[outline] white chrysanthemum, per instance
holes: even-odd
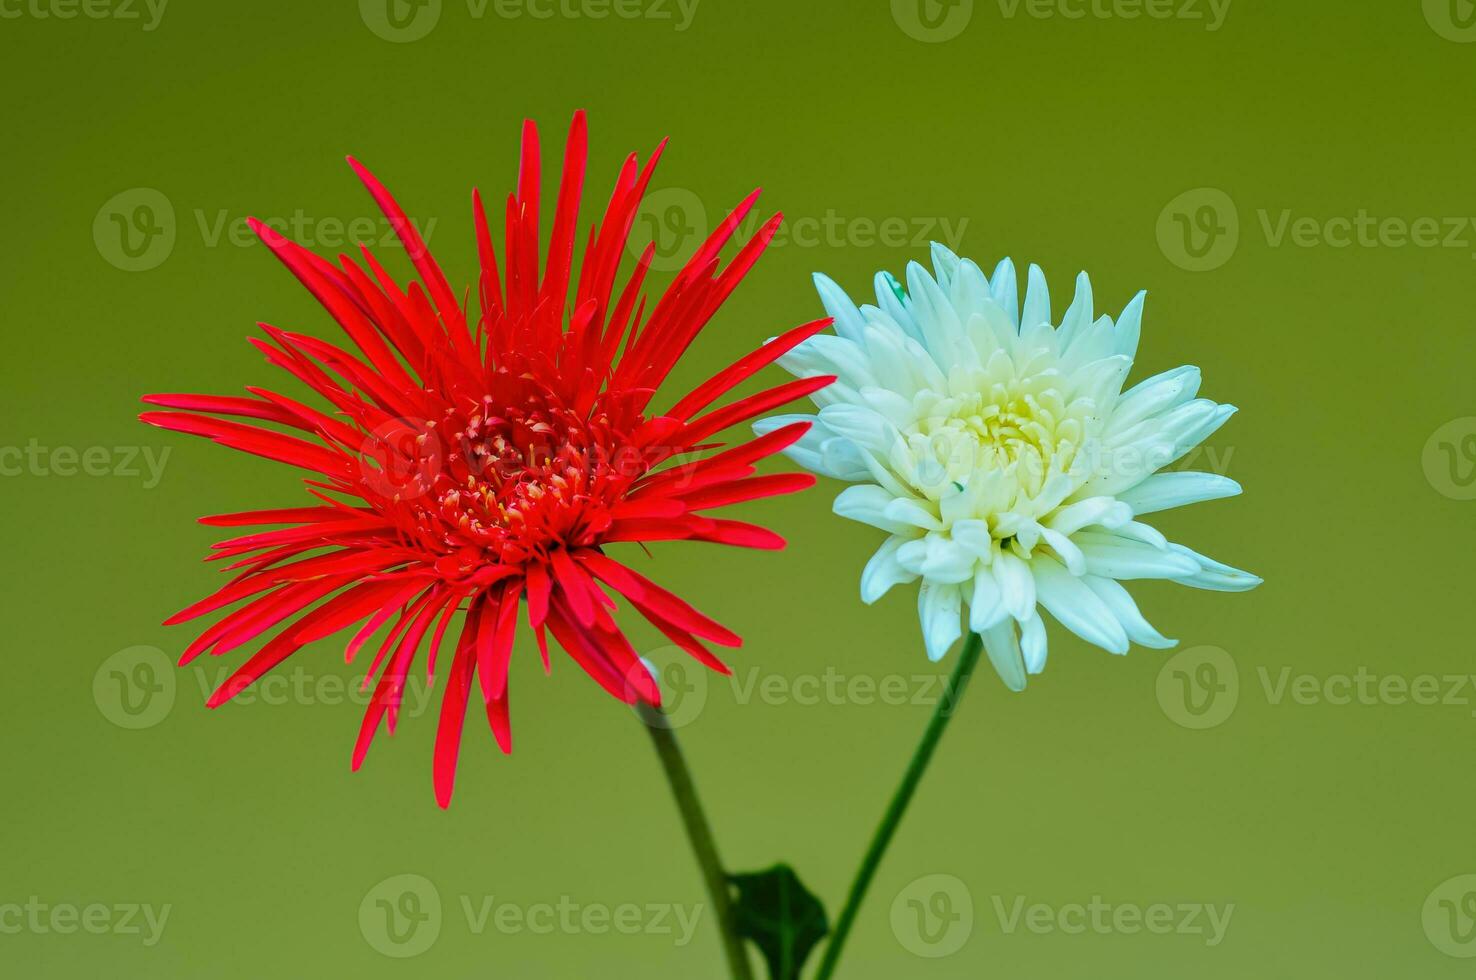
[[[1084,639],[1114,653],[1125,653],[1131,643],[1162,649],[1175,645],[1147,623],[1120,581],[1164,578],[1201,589],[1243,592],[1262,580],[1173,543],[1138,517],[1156,511],[1240,493],[1239,485],[1222,475],[1161,471],[1218,429],[1236,409],[1197,397],[1201,373],[1194,367],[1176,368],[1121,391],[1137,350],[1144,295],[1140,292],[1116,319],[1095,316],[1089,279],[1078,276],[1074,301],[1055,327],[1044,274],[1032,264],[1022,313],[1013,264],[1005,258],[988,278],[977,265],[935,244],[932,276],[917,262],[908,267],[906,289],[885,271],[876,277],[877,305],[858,306],[827,276],[814,277],[836,332],[810,338],[778,362],[799,377],[835,374],[839,381],[813,395],[819,414],[769,418],[755,426],[761,433],[796,420],[812,421],[813,428],[787,455],[816,473],[853,483],[836,498],[834,512],[890,534],[861,575],[861,599],[873,603],[894,585],[921,580],[919,610],[928,656],[937,661],[960,636],[963,608],[1005,684],[1017,691],[1046,664],[1047,636],[1038,606]]]

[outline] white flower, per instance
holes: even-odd
[[[963,607],[1005,684],[1017,691],[1046,663],[1046,632],[1039,606],[1088,642],[1120,655],[1133,643],[1158,649],[1175,645],[1146,622],[1121,581],[1163,578],[1201,589],[1243,592],[1262,580],[1173,543],[1139,518],[1156,511],[1240,493],[1239,484],[1219,474],[1162,471],[1218,429],[1236,409],[1197,397],[1201,375],[1196,367],[1178,367],[1122,391],[1138,345],[1144,295],[1140,292],[1116,319],[1095,316],[1089,279],[1079,275],[1074,300],[1056,327],[1044,274],[1032,264],[1022,313],[1013,263],[1005,258],[988,278],[976,264],[933,245],[934,274],[910,263],[905,290],[888,272],[876,275],[876,305],[858,306],[827,276],[814,277],[836,333],[811,337],[778,362],[797,377],[837,374],[839,381],[813,395],[819,415],[781,416],[757,423],[760,433],[797,420],[811,421],[814,427],[787,454],[808,470],[851,483],[835,500],[835,513],[886,531],[889,536],[861,573],[861,598],[872,604],[894,585],[921,580],[919,611],[928,657],[938,661],[962,632]]]

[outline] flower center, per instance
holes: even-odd
[[[1039,495],[1050,475],[1069,472],[1085,440],[1091,405],[1086,399],[1070,400],[1060,386],[1060,375],[1052,370],[1025,376],[989,377],[986,371],[955,369],[947,392],[923,391],[914,400],[916,421],[902,430],[905,447],[902,471],[921,494],[934,501],[964,488],[982,476],[998,471],[1012,491],[1008,497]]]
[[[552,549],[591,546],[611,523],[609,509],[641,471],[635,451],[625,465],[605,447],[621,444],[602,415],[584,420],[565,408],[534,402],[520,408],[504,408],[488,398],[468,410],[450,409],[437,423],[425,423],[410,440],[414,458],[405,464],[413,469],[397,482],[393,503],[422,545],[443,554],[437,569],[449,577],[467,575],[489,564],[519,565],[531,559],[545,560]]]

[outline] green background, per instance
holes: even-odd
[[[979,0],[958,36],[928,43],[884,0],[703,0],[684,31],[674,19],[473,16],[463,0],[447,0],[433,31],[408,44],[377,37],[353,2],[172,2],[153,31],[140,20],[39,17],[34,6],[6,5],[0,32],[5,87],[2,445],[171,451],[162,479],[25,473],[0,479],[5,515],[0,903],[171,905],[163,937],[0,931],[0,972],[8,976],[719,977],[722,960],[710,918],[686,947],[664,935],[472,930],[460,903],[699,904],[702,888],[644,731],[564,657],[547,680],[525,635],[514,666],[516,754],[504,759],[473,717],[452,810],[437,809],[429,785],[434,712],[410,713],[355,776],[347,766],[361,708],[332,693],[206,710],[203,690],[227,664],[180,670],[137,731],[111,722],[109,657],[141,645],[175,658],[194,634],[159,622],[221,581],[199,558],[215,537],[196,515],[305,501],[292,470],[137,424],[140,393],[267,385],[298,392],[243,341],[258,319],[331,337],[334,327],[264,249],[212,238],[219,218],[307,216],[314,235],[375,212],[341,158],[352,151],[397,193],[458,285],[473,275],[469,188],[499,201],[513,186],[519,120],[538,119],[552,160],[575,107],[591,113],[590,202],[603,202],[624,153],[673,139],[654,186],[713,215],[762,184],[765,212],[833,222],[835,232],[774,247],[691,352],[672,391],[820,311],[807,277],[820,268],[861,294],[875,271],[925,257],[930,219],[967,223],[959,249],[987,266],[1004,253],[1045,266],[1062,309],[1077,269],[1091,271],[1100,309],[1115,311],[1140,287],[1151,291],[1136,379],[1187,362],[1205,368],[1205,394],[1243,409],[1211,444],[1246,494],[1157,520],[1174,539],[1266,577],[1257,592],[1227,596],[1161,585],[1134,588],[1150,620],[1186,647],[1222,648],[1240,677],[1238,704],[1215,728],[1186,729],[1156,693],[1168,652],[1106,656],[1052,625],[1050,668],[1019,697],[982,675],[954,724],[862,914],[841,977],[1457,977],[1472,969],[1428,936],[1421,909],[1442,881],[1476,871],[1468,749],[1476,688],[1452,705],[1302,703],[1267,691],[1286,670],[1324,680],[1360,670],[1405,679],[1471,673],[1469,593],[1476,506],[1441,476],[1437,428],[1476,412],[1471,370],[1476,228],[1453,247],[1300,245],[1273,235],[1281,216],[1459,219],[1476,213],[1468,100],[1476,53],[1435,2],[1235,2],[1216,32],[1202,20],[1043,16]],[[856,580],[879,535],[830,515],[833,483],[744,510],[791,539],[780,555],[661,543],[641,567],[745,635],[736,688],[716,677],[683,736],[729,865],[742,870],[788,859],[835,914],[859,854],[931,708],[848,696],[808,705],[747,686],[819,677],[903,678],[909,692],[933,693],[909,588],[863,608]],[[1223,943],[1192,934],[1007,932],[994,908],[1025,903],[1234,903]],[[438,940],[413,960],[381,956],[360,931],[359,906],[376,883],[406,873],[431,881],[445,906]],[[953,955],[929,959],[889,911],[903,889],[934,873],[956,876],[973,901],[972,933]],[[177,240],[162,264],[132,273],[114,265],[108,201],[138,187],[167,198]],[[1216,269],[1189,271],[1165,206],[1196,187],[1223,190],[1238,216],[1239,245]],[[311,682],[348,675],[337,639],[302,652],[281,670]],[[689,206],[660,229],[667,247],[701,217]],[[866,222],[905,221],[904,241],[873,242]],[[626,618],[642,650],[661,642]]]

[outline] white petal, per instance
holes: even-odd
[[[815,377],[834,373],[847,386],[854,389],[877,385],[877,379],[873,376],[869,359],[862,345],[847,338],[828,334],[819,334],[809,338],[777,359],[776,364],[797,377]]]
[[[1085,558],[1078,546],[1066,536],[1048,528],[1042,528],[1041,533],[1043,538],[1073,575],[1085,575]]]
[[[1086,576],[1082,580],[1107,606],[1122,625],[1129,639],[1142,646],[1157,649],[1167,649],[1176,645],[1177,641],[1164,637],[1145,620],[1128,591],[1117,581],[1097,576]]]
[[[993,574],[987,569],[982,569],[974,577],[972,594],[970,600],[970,629],[977,633],[982,633],[1009,618],[1009,613],[1004,607],[998,585]]]
[[[983,308],[983,303],[987,300],[991,301],[987,279],[980,268],[972,260],[963,260],[959,265],[957,272],[949,288],[950,299],[959,315],[966,322]],[[986,357],[988,352],[980,350],[981,357]]]
[[[935,241],[930,243],[930,252],[935,276],[939,284],[946,290],[950,289],[957,275],[961,262],[959,257],[952,251],[941,243]]]
[[[826,437],[821,443],[818,459],[818,466],[808,467],[818,473],[849,482],[859,482],[872,480],[876,478],[867,456],[848,440],[837,437],[826,430]]]
[[[885,458],[901,437],[896,428],[885,416],[870,408],[858,405],[836,404],[827,406],[820,410],[819,419],[836,435],[850,440],[860,447],[878,454]]]
[[[1114,495],[1136,485],[1157,471],[1170,465],[1222,426],[1236,411],[1235,406],[1220,405],[1202,398],[1174,408],[1160,416],[1147,419],[1130,429],[1110,436],[1107,443],[1105,467],[1083,486],[1095,494]]]
[[[913,498],[901,497],[890,500],[884,507],[884,516],[890,520],[924,530],[940,530],[943,526],[937,515],[930,509],[930,505]]]
[[[872,484],[849,486],[837,496],[833,504],[833,512],[840,516],[866,524],[894,534],[916,535],[917,529],[904,522],[885,517],[885,508],[896,499],[882,487]]]
[[[861,341],[865,324],[862,316],[854,303],[841,287],[828,277],[821,273],[814,273],[813,280],[827,314],[835,320],[834,328],[836,333],[841,336],[857,342]]]
[[[949,532],[955,541],[986,561],[992,559],[993,538],[985,521],[977,519],[955,520],[949,528]]]
[[[1032,562],[1039,602],[1061,623],[1082,638],[1113,653],[1122,654],[1127,652],[1129,644],[1124,628],[1106,604],[1078,578],[1053,558],[1041,555]]]
[[[1197,553],[1182,545],[1170,544],[1168,551],[1193,561],[1200,567],[1195,572],[1174,578],[1177,583],[1212,591],[1236,592],[1247,591],[1261,584],[1263,579],[1253,574],[1224,564]]]
[[[1111,433],[1124,431],[1151,415],[1156,415],[1194,398],[1200,386],[1201,376],[1199,369],[1193,366],[1183,366],[1146,379],[1122,395],[1119,400],[1108,428]]]
[[[1063,317],[1058,333],[1058,341],[1063,351],[1069,350],[1077,333],[1091,323],[1094,319],[1093,296],[1089,278],[1085,271],[1078,273],[1075,295],[1072,302]]]
[[[991,295],[1018,331],[1019,315],[1018,288],[1015,268],[1012,260],[1007,257],[999,262],[990,278]]]
[[[1048,527],[1063,534],[1071,535],[1081,528],[1093,525],[1101,525],[1112,529],[1132,519],[1132,510],[1112,497],[1098,496],[1080,500],[1056,511],[1043,523]]]
[[[1052,323],[1048,285],[1044,273],[1038,265],[1032,263],[1029,267],[1027,278],[1027,289],[1021,321],[1022,330],[1042,324]]]
[[[1160,550],[1168,548],[1168,542],[1161,532],[1149,525],[1131,520],[1114,529],[1117,535],[1146,543]]]
[[[1042,673],[1046,665],[1048,649],[1047,635],[1044,623],[1038,612],[1032,612],[1031,616],[1020,624],[1020,646],[1026,668],[1029,673],[1036,674]]]
[[[961,589],[956,585],[939,585],[924,581],[919,593],[919,612],[928,659],[935,662],[941,660],[951,646],[962,635],[961,614]]]
[[[899,282],[888,271],[877,272],[874,282],[878,308],[888,316],[907,335],[920,342],[923,338],[910,309],[911,301],[906,295]]]
[[[898,563],[896,557],[899,548],[906,542],[906,538],[894,537],[887,540],[870,559],[862,572],[860,586],[861,600],[868,605],[878,601],[893,585],[909,583],[916,580],[918,576],[909,572]]]
[[[872,479],[870,474],[860,456],[847,442],[840,440],[815,415],[791,414],[768,417],[752,423],[753,432],[761,436],[794,422],[808,422],[812,426],[801,438],[782,452],[804,468],[821,475],[852,482]]]
[[[1147,291],[1140,291],[1129,303],[1118,318],[1114,331],[1114,352],[1130,357],[1135,357],[1139,342],[1143,309]]]
[[[981,635],[983,645],[992,665],[1008,689],[1019,693],[1026,688],[1026,674],[1014,622],[1007,619]]]
[[[1022,620],[1029,616],[1036,603],[1035,583],[1028,564],[1010,551],[1002,551],[993,562],[992,567],[1006,609],[1015,619]]]
[[[1216,474],[1196,472],[1171,472],[1154,474],[1136,486],[1118,494],[1118,499],[1132,508],[1134,514],[1141,515],[1170,509],[1194,503],[1238,495],[1243,490],[1236,481]]]
[[[907,269],[908,290],[914,305],[914,316],[925,339],[926,347],[941,370],[946,374],[953,365],[964,363],[975,354],[974,348],[966,341],[963,325],[944,291],[919,263],[911,262]]]
[[[1062,355],[1060,366],[1063,371],[1074,371],[1085,365],[1114,355],[1114,336],[1112,319],[1104,315],[1076,332],[1069,350]]]
[[[925,539],[926,552],[919,569],[924,578],[933,582],[960,584],[972,580],[978,559],[974,554],[956,542],[939,534],[929,534]]]
[[[1161,550],[1145,543],[1100,532],[1083,531],[1072,537],[1085,556],[1087,573],[1122,580],[1145,579],[1169,579],[1180,580],[1185,576],[1192,576],[1200,570],[1197,561],[1171,549]]]

